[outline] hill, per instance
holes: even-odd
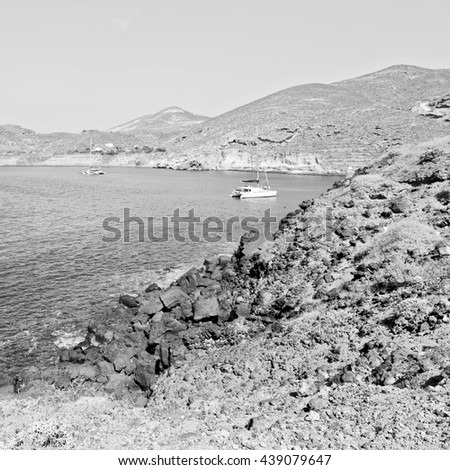
[[[427,103],[441,100],[444,108],[450,85],[450,70],[432,70],[400,64],[368,75],[330,84],[306,84],[283,90],[209,120],[187,135],[175,139],[168,147],[174,156],[197,160],[209,168],[254,167],[257,161],[268,169],[313,172],[345,171],[350,166],[357,167],[367,163],[387,150],[407,142],[412,143],[450,134],[450,124],[447,116],[431,116],[424,111]]]
[[[173,106],[162,110],[154,114],[149,114],[110,129],[111,132],[117,132],[131,134],[138,136],[151,136],[160,141],[181,133],[188,131],[192,127],[196,126],[208,120],[208,117],[195,114],[186,111],[179,107]]]
[[[434,70],[407,65],[398,65],[359,77],[329,84],[305,84],[283,90],[213,118],[193,114],[177,107],[171,107],[112,128],[109,132],[91,131],[78,134],[51,134],[43,135],[15,126],[0,126],[0,163],[87,164],[78,154],[86,153],[91,136],[100,156],[95,163],[106,165],[133,165],[182,169],[234,169],[253,170],[258,164],[268,170],[318,174],[343,173],[369,163],[385,152],[406,143],[414,143],[450,135],[450,69]],[[72,154],[76,157],[58,157]]]

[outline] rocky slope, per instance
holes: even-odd
[[[176,107],[171,107],[154,114],[142,117],[107,131],[85,130],[79,134],[69,133],[62,133],[40,134],[32,130],[13,125],[0,126],[0,164],[80,165],[92,164],[138,166],[144,163],[148,166],[157,166],[158,162],[166,156],[165,142],[208,119],[206,117],[193,114]],[[91,140],[93,155],[89,155]]]
[[[450,123],[435,114],[416,112],[416,108],[423,103],[443,103],[440,112],[444,110],[450,84],[450,70],[431,70],[412,66],[400,65],[360,77],[330,84],[309,84],[293,87],[263,98],[212,119],[190,133],[175,140],[168,148],[177,159],[198,160],[208,168],[253,168],[257,162],[268,169],[281,170],[299,170],[306,173],[343,172],[350,166],[357,167],[369,163],[388,149],[406,143],[414,143],[449,134]]]
[[[72,390],[75,385],[105,391],[117,397],[140,406],[138,425],[119,421],[121,433],[126,426],[127,448],[217,448],[426,449],[449,448],[450,376],[450,148],[448,142],[439,148],[390,153],[369,168],[363,168],[314,201],[305,201],[282,220],[273,240],[263,240],[251,232],[244,236],[232,260],[225,255],[206,262],[201,269],[189,271],[164,292],[154,284],[138,295],[122,295],[116,310],[89,327],[85,341],[62,355],[60,369],[46,373],[56,388]],[[126,413],[108,398],[103,398],[100,424],[89,417],[81,435],[67,419],[67,406],[57,409],[58,422],[71,437],[74,446],[89,447],[89,438],[109,424],[112,406],[122,421]],[[22,436],[22,445],[10,435],[16,416],[10,411],[1,439],[7,447],[32,447],[38,431]],[[100,447],[118,447],[119,432],[108,428]],[[24,383],[17,379],[15,386],[19,392]]]

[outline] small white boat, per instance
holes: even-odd
[[[99,168],[97,167],[90,167],[89,169],[81,171],[82,174],[87,175],[105,175],[105,172]]]
[[[266,185],[262,186],[260,184],[259,175],[259,171],[258,169],[257,178],[252,180],[242,180],[243,183],[248,183],[247,185],[239,187],[233,190],[230,196],[242,199],[253,198],[276,197],[277,191],[270,188],[268,180],[267,173],[265,172],[266,181]]]
[[[94,167],[90,166],[89,168],[80,172],[81,174],[93,176],[100,175],[105,175],[105,172],[98,167]],[[92,163],[92,137],[90,140],[90,146],[89,150],[90,160]]]

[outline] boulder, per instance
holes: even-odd
[[[175,334],[186,329],[186,326],[174,318],[167,312],[160,312],[154,316],[150,324],[150,329],[148,333],[148,344],[152,345],[159,344],[164,336],[170,333]]]
[[[201,296],[194,302],[194,321],[201,321],[207,319],[211,319],[220,315],[220,307],[217,298],[214,297],[208,298]]]
[[[114,365],[109,362],[104,360],[103,358],[95,363],[98,369],[98,372],[99,376],[107,377],[114,373]]]
[[[140,314],[144,314],[149,316],[153,316],[155,314],[159,311],[163,309],[164,306],[162,302],[159,297],[155,296],[151,298],[143,301],[141,305],[139,307],[138,313]]]
[[[410,205],[407,199],[405,198],[398,198],[393,200],[392,200],[390,204],[390,208],[393,213],[398,214],[402,213],[404,214],[408,214],[410,210]]]
[[[118,392],[123,390],[123,388],[131,381],[126,375],[113,373],[107,377],[108,380],[104,386],[105,392],[109,393],[113,393],[118,396]]]
[[[188,294],[195,291],[197,287],[197,283],[200,278],[200,272],[195,268],[193,268],[179,278],[176,283],[184,292]]]
[[[107,360],[108,362],[113,363],[118,355],[125,352],[128,348],[127,347],[123,341],[113,340],[113,341],[104,346],[102,350],[102,354],[103,358]]]
[[[153,292],[157,291],[155,292],[161,291],[161,288],[155,283],[151,283],[145,290],[146,293]]]
[[[219,263],[219,259],[217,258],[213,258],[209,259],[206,259],[204,262],[204,267],[206,272],[212,273],[218,265]]]
[[[211,275],[211,280],[215,281],[219,281],[222,280],[222,268],[219,266],[217,266],[214,270],[212,274]]]
[[[165,308],[170,309],[178,305],[182,302],[189,299],[186,293],[179,287],[171,287],[160,295],[160,299],[163,304]]]
[[[188,301],[184,301],[178,306],[171,310],[170,314],[171,312],[172,317],[178,320],[185,321],[193,316],[192,304],[190,300]]]
[[[169,368],[171,365],[171,350],[170,345],[169,345],[165,343],[161,343],[158,347],[157,352],[158,355],[160,360],[160,368],[163,370]]]
[[[450,246],[441,242],[436,247],[441,257],[446,256],[450,256]]]
[[[230,263],[232,262],[232,255],[230,254],[220,254],[219,257],[219,264],[222,268],[226,266]]]
[[[236,308],[236,315],[241,318],[246,318],[250,317],[251,313],[251,308],[249,304],[247,303],[240,303]]]
[[[134,377],[137,384],[144,390],[151,390],[156,381],[156,358],[148,362],[140,361],[137,362],[135,371],[134,372]]]
[[[128,367],[128,371],[131,367],[131,358],[134,354],[133,355],[133,351],[128,351],[117,355],[114,361],[113,365],[116,372],[120,372]]]
[[[122,294],[119,298],[119,303],[129,308],[134,308],[139,307],[139,303],[136,297],[130,295],[124,294]]]
[[[87,365],[75,365],[69,366],[68,371],[71,380],[78,378],[82,378],[88,380],[94,380],[98,374],[98,370],[95,366],[86,364]]]

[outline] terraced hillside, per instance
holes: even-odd
[[[367,163],[384,151],[407,142],[412,143],[450,134],[450,125],[448,114],[442,113],[441,117],[427,113],[427,103],[436,101],[448,107],[444,98],[450,88],[450,70],[432,70],[406,65],[398,65],[364,76],[327,85],[321,84],[309,84],[293,87],[268,96],[212,119],[185,136],[178,137],[169,148],[174,155],[183,155],[186,160],[196,159],[209,168],[250,168],[258,161],[267,168],[278,170],[296,170],[306,172],[344,171],[350,166],[356,167]]]

